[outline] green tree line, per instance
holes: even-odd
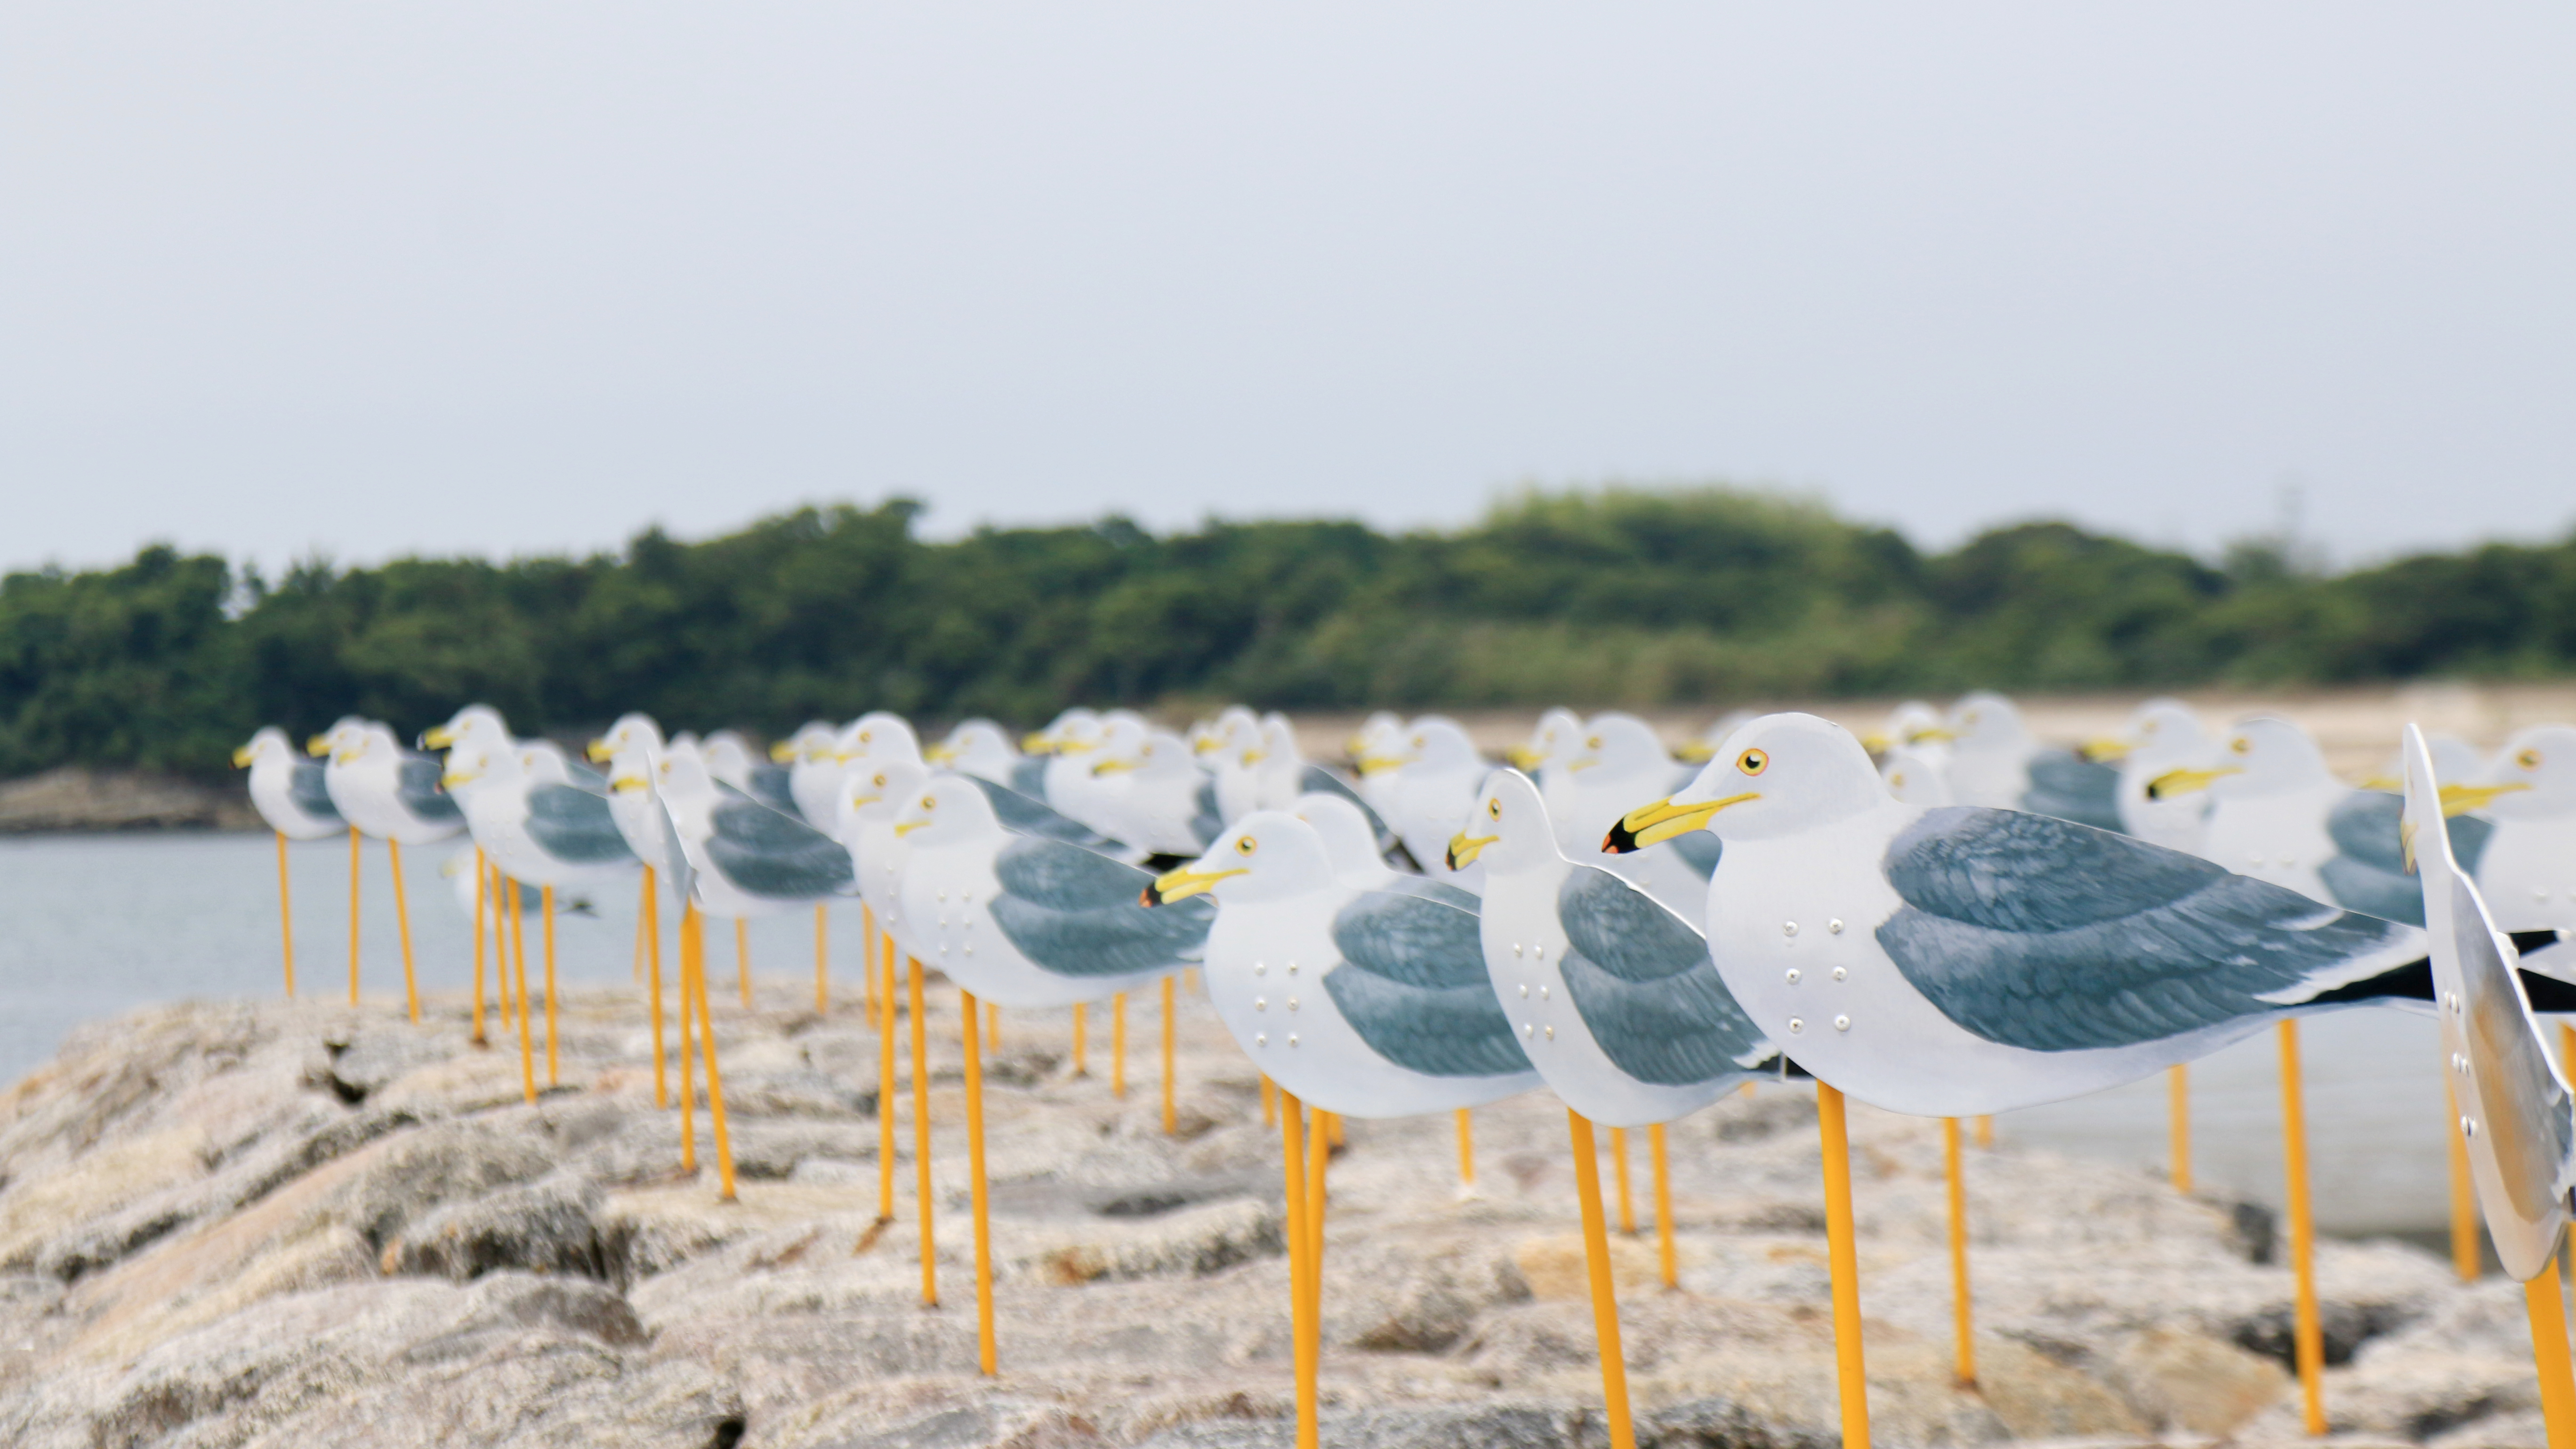
[[[949,542],[918,537],[914,501],[799,510],[702,543],[645,531],[616,553],[508,560],[406,558],[363,569],[308,562],[273,580],[221,558],[154,546],[114,569],[18,572],[0,580],[0,776],[78,762],[212,774],[258,724],[278,722],[299,735],[353,711],[417,730],[470,699],[494,703],[522,730],[576,733],[638,708],[680,728],[730,724],[771,733],[880,706],[933,721],[978,714],[1036,722],[1069,702],[1152,705],[1238,699],[1266,707],[1739,704],[1766,699],[1987,687],[2046,690],[2560,675],[2576,670],[2576,540],[2430,553],[2330,576],[2291,568],[2279,547],[2242,544],[2217,564],[2053,521],[2002,526],[1939,554],[1798,497],[1712,487],[1520,493],[1461,530],[1387,534],[1350,521],[1222,522],[1160,535],[1115,516],[1081,527],[983,529]]]

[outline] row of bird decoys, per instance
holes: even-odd
[[[1321,1202],[1301,1186],[1299,1105],[1358,1118],[1460,1111],[1544,1085],[1567,1103],[1579,1143],[1594,1125],[1654,1128],[1762,1077],[1812,1076],[1825,1103],[1829,1199],[1845,1093],[1889,1110],[1955,1119],[2070,1097],[2157,1073],[2308,1012],[2375,1004],[2434,1011],[2450,942],[2429,937],[2411,822],[2446,822],[2444,853],[2504,935],[2497,956],[2518,1010],[2576,1009],[2550,948],[2576,921],[2576,727],[2526,729],[2490,760],[2448,743],[2429,757],[2411,804],[2401,766],[2356,787],[2337,780],[2304,730],[2271,717],[2212,732],[2179,702],[2143,704],[2116,737],[2045,748],[2003,697],[1977,693],[1944,711],[1908,704],[1867,740],[1810,714],[1731,715],[1677,755],[1635,716],[1550,710],[1500,768],[1447,718],[1373,715],[1347,744],[1353,776],[1305,761],[1288,720],[1235,708],[1174,734],[1129,711],[1070,710],[1019,742],[990,722],[968,721],[929,747],[895,714],[807,726],[762,755],[731,734],[667,738],[643,715],[622,717],[589,750],[601,777],[474,705],[422,737],[445,761],[407,753],[387,727],[348,719],[313,741],[317,770],[268,730],[244,749],[254,798],[285,840],[353,830],[412,845],[464,830],[506,877],[543,888],[598,887],[641,864],[662,869],[688,912],[738,919],[859,899],[896,950],[993,1006],[1036,1009],[1099,1001],[1202,965],[1211,1003],[1233,1037],[1283,1095],[1302,1421],[1311,1434]],[[2516,1101],[2557,1135],[2511,1169],[2563,1213],[2570,1181],[2566,1089],[2546,1055]],[[1603,1308],[1603,1361],[1613,1442],[1629,1437],[1613,1315]],[[1844,1368],[1846,1432],[1864,1409],[1854,1297]],[[2302,1367],[2316,1426],[2314,1300],[2302,1261]],[[1835,1251],[1838,1296],[1852,1277],[1847,1173]],[[1599,1240],[1597,1180],[1586,1199],[1587,1241]]]

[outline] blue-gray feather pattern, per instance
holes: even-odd
[[[1333,940],[1344,959],[1324,974],[1323,985],[1343,1016],[1374,1051],[1407,1069],[1437,1076],[1490,1076],[1530,1070],[1527,1058],[1498,1002],[1485,972],[1476,911],[1409,889],[1366,891],[1341,908],[1333,924]]]
[[[1338,795],[1357,806],[1380,844],[1381,851],[1392,847],[1397,837],[1378,814],[1341,775],[1320,765],[1309,762],[1305,764],[1301,773],[1299,786],[1301,793],[1326,793]]]
[[[1044,800],[1044,781],[1049,757],[1044,755],[1028,755],[1015,759],[1010,768],[1009,788],[1024,796]]]
[[[788,814],[797,815],[791,782],[793,777],[789,768],[773,763],[754,763],[749,774],[749,794],[761,803]]]
[[[713,833],[705,845],[710,859],[737,888],[749,894],[777,899],[808,900],[851,891],[854,884],[849,852],[836,841],[773,808],[744,799],[721,800],[712,811]]]
[[[1224,823],[1218,806],[1214,778],[1210,777],[1201,781],[1195,796],[1194,811],[1189,826],[1199,849],[1203,850],[1214,843],[1224,830]]]
[[[1069,843],[1025,835],[1004,845],[994,859],[1000,893],[989,906],[993,923],[1030,961],[1059,974],[1078,977],[1109,977],[1178,967],[1201,957],[1216,907],[1204,895],[1148,908],[1139,899],[1153,877],[1140,869]]]
[[[2419,880],[2407,870],[2399,827],[2404,798],[2396,793],[2374,790],[2355,790],[2339,801],[2327,817],[2328,832],[2339,853],[2319,867],[2320,875],[2336,902],[2350,909],[2413,925],[2425,925]],[[2465,814],[2446,821],[2454,855],[2464,873],[2472,873],[2494,828],[2489,820]]]
[[[577,864],[620,864],[634,861],[634,854],[615,824],[606,798],[572,785],[544,782],[530,786],[526,830],[539,846],[558,859]]]
[[[2117,798],[2119,771],[2115,767],[2086,759],[2070,749],[2054,748],[2039,751],[2028,763],[2029,787],[2020,802],[2021,809],[2116,832],[2122,830]]]
[[[2051,817],[1970,807],[1929,810],[1890,844],[1883,869],[1905,904],[1877,929],[1877,938],[1908,982],[1958,1025],[1990,1041],[2040,1051],[2104,1048],[2154,1040],[2286,1009],[2264,999],[2314,980],[2325,990],[2339,965],[2381,952],[2398,940],[2401,928],[2371,917],[2336,911],[2293,892],[2229,873],[2201,859]]]
[[[407,753],[399,762],[397,774],[397,797],[401,805],[417,819],[429,822],[462,821],[461,810],[454,798],[440,787],[445,768],[440,761],[426,756]]]
[[[1638,1080],[1661,1085],[1684,1085],[1707,1082],[1760,1067],[1777,1054],[1719,978],[1700,931],[1625,880],[1599,867],[1577,866],[1560,886],[1556,910],[1569,944],[1558,965],[1587,1029],[1616,1066]]]
[[[335,821],[341,818],[327,791],[325,767],[318,762],[306,760],[292,761],[288,792],[291,803],[304,813],[317,819]]]
[[[982,778],[969,776],[985,795],[1002,827],[1014,834],[1059,840],[1098,852],[1125,848],[1121,844],[1046,805],[1043,801]]]

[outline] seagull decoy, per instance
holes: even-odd
[[[2548,931],[2576,934],[2576,726],[2542,724],[2515,733],[2491,761],[2462,779],[2442,783],[2443,809],[2454,814],[2475,809],[2492,823],[2492,831],[2472,870],[2488,910],[2500,928],[2518,935]],[[2456,818],[2451,838],[2458,839]]]
[[[1901,803],[1926,807],[1956,804],[1949,787],[1946,772],[1938,760],[1921,752],[1917,746],[1899,745],[1890,748],[1879,757],[1879,774],[1890,794]],[[1691,837],[1687,834],[1676,840],[1685,840]]]
[[[2120,828],[2117,770],[2075,750],[2043,746],[2031,732],[2016,706],[2001,694],[1981,690],[1964,696],[1953,705],[1945,731],[1949,744],[1946,778],[1950,794],[1959,805],[2027,810],[2114,831]]]
[[[1044,758],[1024,755],[996,722],[976,717],[956,724],[939,744],[923,749],[924,762],[981,778],[1034,797],[1043,794]]]
[[[1538,786],[1559,848],[1569,857],[1591,860],[1632,882],[1675,911],[1695,914],[1705,896],[1708,875],[1716,860],[1715,839],[1696,832],[1634,853],[1603,857],[1599,843],[1622,814],[1640,800],[1668,795],[1697,775],[1697,769],[1672,759],[1650,726],[1633,715],[1607,711],[1554,738]]]
[[[920,763],[893,758],[849,770],[842,778],[842,797],[835,834],[847,853],[862,901],[874,915],[878,929],[896,939],[897,949],[917,957],[923,953],[902,926],[902,875],[909,856],[909,844],[893,825],[904,802],[914,796],[929,779],[929,771]]]
[[[439,874],[449,882],[451,895],[462,915],[471,920],[476,908],[475,859],[472,848],[459,848],[440,861]],[[558,909],[563,914],[596,919],[596,904],[588,897],[575,895],[558,897]],[[536,886],[514,882],[513,887],[523,910],[531,912],[541,909],[542,893]],[[487,910],[496,905],[506,909],[508,902],[486,899]]]
[[[1581,717],[1569,708],[1558,706],[1544,710],[1534,726],[1528,742],[1507,751],[1506,758],[1513,765],[1539,780],[1543,790],[1547,778],[1545,772],[1564,746],[1580,738],[1584,732],[1584,723]]]
[[[1150,912],[1142,899],[1154,877],[1134,866],[1062,840],[1007,831],[993,809],[985,781],[940,774],[922,783],[900,804],[892,827],[910,849],[902,870],[901,915],[915,951],[981,1000],[1016,1009],[1065,1006],[1139,988],[1197,961],[1205,946],[1211,910],[1205,903],[1173,912]]]
[[[1206,939],[1205,980],[1218,1015],[1257,1067],[1291,1093],[1327,1111],[1363,1118],[1407,1116],[1477,1106],[1535,1087],[1540,1082],[1486,975],[1473,895],[1435,881],[1402,876],[1371,890],[1339,877],[1316,828],[1286,812],[1260,811],[1231,827],[1198,861],[1153,879],[1144,899],[1160,907],[1212,895],[1218,909]]]
[[[1405,721],[1390,711],[1378,711],[1370,714],[1344,744],[1345,756],[1358,777],[1357,792],[1370,808],[1383,817],[1391,806],[1394,760],[1405,735]]]
[[[2464,866],[2453,857],[2446,834],[2429,828],[2447,809],[2423,736],[2410,724],[2400,753],[2405,770],[2405,838],[2419,877],[2446,1060],[2485,1220],[2504,1269],[2519,1280],[2555,1275],[2555,1257],[2569,1220],[2571,1188],[2576,1188],[2576,1102],[2532,1015],[2516,965],[2518,954]],[[2535,1330],[2563,1332],[2563,1320],[2554,1312]]]
[[[1988,808],[1907,806],[1887,794],[1858,741],[1839,727],[1805,714],[1778,714],[1748,723],[1685,791],[1629,812],[1604,845],[1623,850],[1698,828],[1718,834],[1725,852],[1711,878],[1705,922],[1717,971],[1754,1022],[1815,1075],[1858,1098],[1899,1112],[1967,1117],[2085,1094],[2205,1055],[2290,1013],[2423,996],[2421,931],[2345,911],[2197,858],[2051,817]]]
[[[2319,875],[2334,902],[2350,909],[2417,926],[2424,926],[2422,887],[2407,859],[2402,827],[2404,796],[2388,790],[2366,786],[2348,791],[2330,810],[2325,824],[2336,853],[2319,867]],[[2461,812],[2444,821],[2452,855],[2465,872],[2474,874],[2494,828],[2490,820]],[[2396,781],[2402,779],[2403,759],[2399,761]]]
[[[1570,859],[1559,844],[1540,791],[1519,771],[1498,770],[1489,775],[1469,821],[1447,850],[1454,862],[1483,861],[1487,872],[1481,911],[1480,944],[1492,991],[1518,1029],[1531,1062],[1566,1105],[1596,1123],[1620,1128],[1666,1122],[1706,1105],[1751,1076],[1777,1074],[1780,1054],[1735,1000],[1716,970],[1701,930],[1655,895],[1609,870]]]
[[[1293,809],[1305,795],[1320,793],[1336,795],[1348,801],[1357,810],[1375,836],[1380,853],[1395,849],[1397,836],[1346,777],[1303,756],[1292,721],[1276,712],[1261,717],[1259,740],[1252,767],[1257,779],[1256,809]]]
[[[2184,765],[2169,769],[2147,784],[2149,798],[2163,800],[2206,790],[2211,804],[2198,854],[2220,866],[2324,902],[2332,897],[2319,869],[2338,852],[2327,827],[2328,815],[2353,789],[2333,775],[2315,741],[2302,727],[2282,718],[2260,716],[2241,721],[2225,738]]]
[[[1168,732],[1148,729],[1132,719],[1112,719],[1105,725],[1098,746],[1089,754],[1091,774],[1106,787],[1093,812],[1104,833],[1154,855],[1188,858],[1200,854],[1223,828],[1213,778],[1200,768],[1183,738]]]
[[[324,765],[300,755],[282,730],[273,726],[258,729],[250,741],[233,752],[234,766],[249,769],[248,790],[256,810],[275,833],[285,840],[305,841],[334,837],[348,828],[327,790]]]
[[[838,842],[783,811],[721,791],[698,753],[673,747],[660,760],[656,788],[693,881],[695,901],[702,913],[737,920],[801,909],[854,893],[850,856]]]
[[[1874,757],[1882,756],[1894,746],[1910,745],[1937,762],[1946,771],[1949,760],[1949,743],[1952,733],[1942,713],[1925,700],[1908,700],[1896,706],[1878,730],[1859,737],[1866,751]],[[1721,739],[1716,745],[1721,749],[1724,743]]]
[[[699,744],[706,772],[714,779],[776,811],[803,819],[797,815],[789,770],[756,756],[747,742],[738,732],[727,729],[713,732]]]
[[[476,844],[510,879],[543,887],[594,886],[622,876],[641,862],[611,813],[609,799],[561,779],[550,779],[530,770],[521,749],[506,740],[500,744],[460,744],[449,753],[442,784],[458,800]],[[560,758],[534,754],[552,764]]]
[[[2120,830],[2150,843],[2196,854],[2202,845],[2210,799],[2204,791],[2155,798],[2148,793],[2150,784],[2171,769],[2191,761],[2206,749],[2208,734],[2197,715],[2178,700],[2159,698],[2145,701],[2132,712],[2119,734],[2087,741],[2078,751],[2092,762],[2116,765],[2119,776],[2114,795]]]
[[[1382,838],[1362,804],[1347,795],[1317,791],[1298,797],[1290,803],[1289,812],[1313,827],[1324,844],[1331,869],[1337,877],[1364,889],[1378,889],[1404,875],[1386,862],[1380,842]]]
[[[1477,788],[1489,768],[1462,727],[1443,716],[1420,717],[1383,753],[1362,761],[1363,785],[1380,774],[1387,780],[1383,797],[1361,792],[1393,830],[1425,875],[1474,892],[1481,882],[1481,872],[1474,866],[1452,873],[1443,862],[1448,841],[1466,817]]]
[[[838,728],[824,721],[808,721],[789,737],[770,746],[770,758],[788,769],[788,794],[800,819],[826,833],[832,830],[838,809],[840,764],[837,745]]]
[[[314,744],[313,753],[328,753],[324,785],[335,807],[352,826],[366,834],[400,844],[421,845],[452,837],[465,827],[458,803],[440,788],[442,769],[439,760],[403,749],[390,728],[376,723],[345,723]]]

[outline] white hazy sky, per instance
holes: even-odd
[[[1816,5],[1160,4],[175,3],[15,0],[0,25],[0,565],[107,561],[154,537],[277,561],[320,547],[343,559],[611,546],[648,521],[702,535],[805,500],[921,495],[936,531],[1128,511],[1157,526],[1221,515],[1355,514],[1383,524],[1458,523],[1511,483],[1720,478],[1804,486],[1938,546],[1992,521],[2049,513],[2200,549],[2272,523],[2283,479],[2301,483],[2308,529],[2340,561],[2482,537],[2560,537],[2576,511],[2576,8],[2367,3]]]

